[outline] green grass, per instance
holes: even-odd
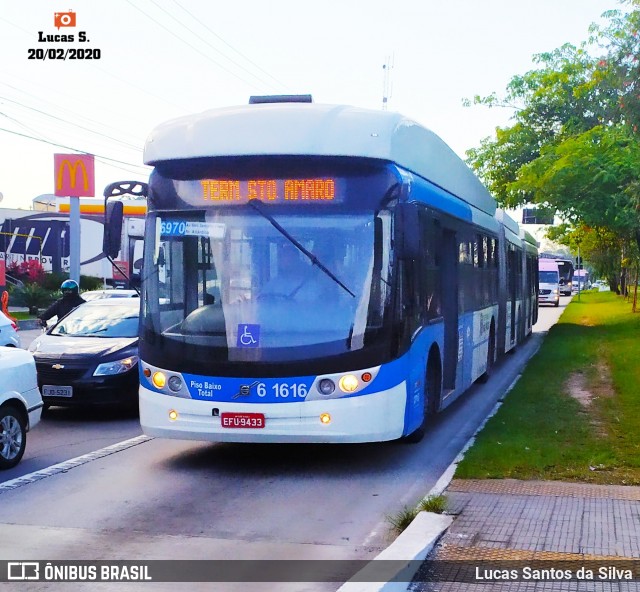
[[[24,320],[37,318],[33,315],[31,315],[27,312],[10,312],[10,315],[14,318],[18,320]]]
[[[387,520],[390,524],[394,535],[398,535],[404,531],[411,523],[415,518],[419,512],[423,511],[441,514],[446,511],[448,503],[446,496],[442,494],[438,495],[434,495],[423,498],[416,508],[405,507],[394,516],[387,516]]]
[[[556,325],[550,330],[539,351],[529,363],[522,376],[494,417],[490,419],[457,469],[456,478],[499,478],[569,480],[599,483],[640,484],[640,314],[632,314],[630,303],[610,292],[584,292],[579,302],[574,298]],[[584,388],[595,396],[586,408],[571,394],[566,379],[570,374],[582,374]]]

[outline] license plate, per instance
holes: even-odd
[[[227,412],[221,414],[221,424],[223,428],[265,428],[265,416],[261,413],[239,413]]]
[[[45,396],[61,397],[65,397],[69,398],[73,396],[73,387],[71,386],[43,385],[42,390],[42,395]]]

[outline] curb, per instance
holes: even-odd
[[[366,579],[367,566],[350,579],[335,592],[407,592],[408,587],[421,565],[421,561],[426,558],[442,535],[449,527],[455,518],[450,515],[419,512],[414,520],[397,538],[393,543],[372,560],[372,562],[379,560],[402,562],[406,567],[399,569],[395,575],[400,581],[370,582]],[[533,351],[517,369],[517,375],[496,402],[489,414],[479,426],[456,457],[445,470],[429,493],[423,499],[443,493],[453,479],[457,466],[469,448],[473,445],[478,434],[484,427],[490,418],[495,415],[509,393],[518,381],[525,367],[541,346],[543,340],[538,340],[538,343],[533,345]]]
[[[425,559],[443,533],[453,523],[453,516],[428,512],[420,512],[407,528],[403,531],[391,545],[384,550],[369,564],[375,569],[373,565],[377,561],[396,562],[401,566],[394,576],[401,578],[401,581],[372,582],[367,580],[368,567],[364,568],[339,588],[336,592],[406,592],[407,588],[421,565],[421,561]],[[392,580],[393,576],[387,579]]]

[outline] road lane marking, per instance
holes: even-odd
[[[46,478],[60,473],[64,473],[72,469],[96,460],[144,443],[153,439],[151,436],[141,435],[74,458],[16,478],[11,480],[0,483],[0,494],[6,491],[11,490]]]

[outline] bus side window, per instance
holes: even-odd
[[[422,306],[426,323],[441,316],[441,291],[440,260],[441,228],[438,220],[434,219],[433,214],[425,211],[421,211],[421,226],[423,235],[424,255],[422,263],[422,288],[421,293],[423,300]]]

